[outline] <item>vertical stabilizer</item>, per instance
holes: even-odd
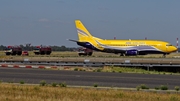
[[[75,23],[77,30],[79,40],[77,41],[81,42],[85,42],[88,43],[88,44],[88,46],[87,45],[87,44],[85,45],[83,46],[86,47],[88,48],[89,47],[91,47],[95,48],[99,50],[103,50],[103,48],[100,44],[99,46],[98,40],[102,40],[102,39],[92,36],[82,23],[80,20],[75,20]],[[93,48],[90,48],[91,49]]]
[[[77,30],[79,41],[84,41],[90,39],[88,38],[92,38],[92,36],[82,23],[80,20],[75,20],[75,23]]]

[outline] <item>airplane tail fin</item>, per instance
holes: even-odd
[[[80,20],[75,20],[75,23],[77,30],[79,41],[83,41],[93,38],[93,37],[85,27]]]
[[[102,47],[97,43],[99,39],[100,40],[104,40],[99,38],[98,38],[91,35],[90,33],[82,23],[80,20],[75,20],[75,24],[77,29],[78,37],[79,38],[78,42],[87,42],[91,43],[92,46],[98,48],[96,49],[102,50]]]

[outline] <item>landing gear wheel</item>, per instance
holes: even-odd
[[[166,54],[162,54],[164,55],[161,57],[166,58]]]
[[[120,56],[125,56],[125,54],[124,53],[120,53]]]

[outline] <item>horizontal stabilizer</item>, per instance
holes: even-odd
[[[69,41],[75,42],[79,42],[79,41],[71,39],[66,39]]]

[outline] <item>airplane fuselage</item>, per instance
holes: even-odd
[[[88,48],[98,51],[106,52],[111,53],[124,53],[128,50],[137,50],[139,52],[138,55],[153,54],[168,54],[172,52],[174,51],[172,50],[176,51],[176,47],[172,46],[172,45],[167,43],[167,42],[162,41],[150,40],[99,40],[99,43],[103,44],[105,48],[102,50],[98,49],[98,46],[96,47],[91,44],[92,43],[86,42],[77,42],[78,45]],[[101,47],[100,45],[99,49]],[[109,48],[111,49],[108,49]]]
[[[72,41],[77,42],[78,45],[94,50],[104,52],[113,53],[118,54],[118,53],[126,55],[138,55],[155,54],[169,54],[169,53],[177,51],[177,48],[169,43],[164,41],[156,40],[130,40],[132,39],[126,40],[110,40],[102,39],[92,36],[89,32],[81,22],[80,20],[76,20],[75,22],[78,34],[79,40],[77,41],[73,40],[69,40]]]

